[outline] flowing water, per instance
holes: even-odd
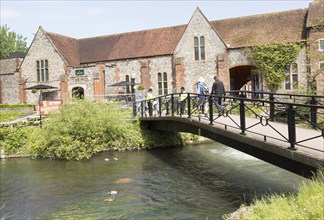
[[[212,143],[181,147],[135,152],[106,152],[98,155],[90,160],[78,162],[72,161],[33,160],[25,158],[0,160],[1,174],[1,188],[0,219],[222,219],[223,214],[235,211],[243,203],[250,203],[255,197],[277,192],[295,192],[297,186],[304,178],[254,158],[218,143]],[[117,191],[117,195],[110,195],[110,191]]]

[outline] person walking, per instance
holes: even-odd
[[[212,86],[212,87],[211,95],[216,95],[216,97],[214,99],[214,103],[216,107],[220,114],[222,111],[222,97],[219,96],[225,96],[225,88],[223,82],[219,80],[217,76],[214,76],[214,80],[215,80]]]
[[[180,116],[184,114],[185,107],[187,96],[187,94],[184,87],[181,87],[181,93],[179,97],[180,111]]]
[[[148,106],[149,116],[152,116],[153,110],[152,101],[153,97],[153,93],[152,88],[149,88],[148,92],[146,96],[147,106]]]
[[[206,98],[206,93],[207,87],[203,78],[201,77],[199,77],[198,80],[197,88],[198,98],[198,104],[197,102],[198,111],[204,112],[204,105]]]

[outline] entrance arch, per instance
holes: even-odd
[[[243,66],[239,66],[231,68],[230,69],[230,89],[233,90],[241,90],[256,91],[260,91],[260,84],[259,75],[252,72],[256,69],[256,67],[249,65],[245,65]]]
[[[72,98],[80,99],[84,99],[84,89],[81,87],[74,87],[72,90]]]

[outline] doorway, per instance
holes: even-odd
[[[72,90],[72,98],[80,99],[84,99],[84,89],[81,87],[74,87]]]

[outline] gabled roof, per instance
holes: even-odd
[[[309,9],[307,21],[307,27],[313,27],[317,25],[319,25],[324,26],[324,0],[316,0],[310,4]]]
[[[182,25],[183,26],[178,26],[134,32],[113,35],[91,38],[81,39],[79,40],[80,56],[80,63],[88,63],[101,61],[116,60],[131,58],[158,56],[172,54],[186,26]]]
[[[177,45],[185,30],[188,25],[177,26],[133,32],[89,38],[76,39],[53,33],[47,33],[49,37],[59,52],[70,65],[76,67],[82,64],[118,60],[139,58],[156,56],[171,55]],[[237,48],[261,44],[297,42],[305,38],[304,34],[307,13],[307,9],[299,9],[288,11],[263,14],[213,21],[210,22],[222,39],[231,48]]]
[[[281,42],[279,43],[297,42],[304,38],[304,34],[305,18],[307,11],[306,9],[295,10],[280,12],[263,14],[227,19],[223,20],[211,21],[211,23],[215,28],[226,43],[231,48],[235,48],[255,45],[258,44],[267,44]]]
[[[47,32],[47,34],[50,39],[53,43],[56,48],[59,52],[64,58],[69,65],[74,66],[79,66],[80,63],[79,58],[79,44],[77,39],[72,38],[54,33],[51,33]]]

